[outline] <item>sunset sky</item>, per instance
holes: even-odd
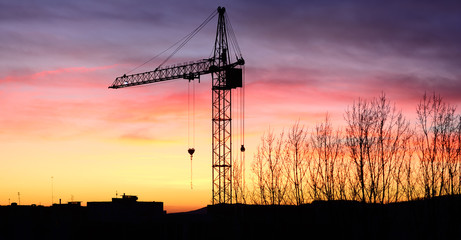
[[[247,172],[260,138],[269,127],[278,132],[298,121],[311,128],[329,113],[336,127],[344,123],[343,112],[358,98],[373,98],[384,92],[411,121],[415,120],[415,106],[425,91],[440,93],[448,103],[461,106],[461,1],[342,1],[246,0],[160,1],[83,0],[79,1],[43,0],[14,1],[0,0],[0,206],[18,201],[19,191],[21,204],[49,204],[60,201],[108,201],[117,194],[138,195],[140,201],[163,201],[168,212],[197,209],[211,203],[211,76],[203,76],[196,86],[195,149],[193,164],[193,189],[190,189],[190,159],[188,153],[188,80],[178,80],[139,87],[114,90],[108,88],[116,78],[132,70],[169,47],[197,27],[219,6],[225,6],[245,61],[246,98],[245,109],[245,133]],[[213,48],[217,18],[215,18],[167,64],[208,58]],[[160,58],[136,69],[133,73],[153,70],[164,59]]]

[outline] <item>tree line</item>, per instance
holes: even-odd
[[[332,125],[329,115],[310,129],[298,121],[287,129],[276,134],[271,128],[263,134],[252,160],[250,177],[251,181],[243,183],[242,162],[236,162],[233,166],[233,193],[235,202],[271,205],[280,205],[284,204],[299,205],[318,200],[351,200],[369,203],[387,203],[446,195],[461,194],[461,115],[456,112],[456,106],[446,103],[441,96],[434,93],[422,97],[416,107],[417,120],[412,124],[388,99],[384,94],[372,99],[357,99],[344,112],[345,125],[341,128]]]

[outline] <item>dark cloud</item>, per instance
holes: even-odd
[[[157,8],[145,8],[146,5],[135,1],[67,1],[45,0],[43,1],[12,1],[0,3],[0,19],[5,22],[27,22],[40,23],[38,22],[51,23],[57,21],[71,21],[90,22],[107,20],[114,21],[146,22],[147,21],[156,22],[169,15],[163,13]]]
[[[461,95],[459,94],[461,91],[461,76],[419,76],[416,74],[384,74],[386,75],[381,75],[369,80],[371,82],[375,85],[383,86],[383,90],[390,92],[399,93],[398,95],[405,99],[403,100],[411,100],[418,99],[426,92],[440,94],[449,101],[455,103],[461,103]]]
[[[46,0],[42,1],[4,1],[0,3],[0,35],[2,59],[0,59],[1,71],[4,74],[15,69],[32,69],[38,71],[74,66],[94,66],[127,63],[127,60],[135,60],[139,64],[165,49],[199,25],[215,7],[209,8],[205,11],[199,10],[202,5],[185,3],[179,4],[145,1],[59,1]],[[209,50],[202,55],[207,56]]]
[[[451,63],[452,67],[461,64],[461,47],[459,43],[461,39],[461,3],[453,1],[387,1],[386,3],[375,1],[306,1],[302,2],[284,1],[284,4],[268,4],[263,7],[253,4],[246,14],[242,14],[243,20],[237,19],[245,35],[250,36],[252,40],[282,51],[295,51],[306,54],[318,51],[317,45],[324,45],[342,52],[352,48],[373,53],[374,57],[387,56],[399,56],[417,58],[433,58]]]
[[[404,76],[416,76],[420,79],[431,79],[443,85],[459,85],[459,79],[445,76],[461,76],[461,50],[461,3],[457,1],[389,1],[385,2],[360,0],[354,1],[329,0],[325,1],[298,1],[294,0],[278,1],[208,1],[192,2],[179,0],[164,2],[142,0],[132,1],[68,1],[47,0],[43,1],[5,1],[0,4],[0,35],[2,59],[0,59],[2,74],[9,71],[19,71],[22,67],[30,72],[78,66],[92,67],[116,64],[135,67],[165,49],[199,25],[219,5],[225,6],[249,69],[255,70],[249,81],[259,81],[282,78],[286,83],[303,82],[311,86],[329,86],[328,81],[337,82],[341,79],[353,86],[366,84],[360,79],[371,79],[385,71],[384,79],[400,79]],[[216,22],[212,21],[203,34],[173,61],[184,61],[207,57],[212,47]],[[423,87],[432,87],[422,82],[412,81]],[[143,71],[154,67],[152,62]]]

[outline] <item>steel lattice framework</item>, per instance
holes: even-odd
[[[109,88],[121,88],[149,84],[168,80],[184,78],[184,79],[193,80],[204,74],[212,73],[212,181],[212,204],[225,203],[232,203],[232,118],[231,113],[232,107],[231,90],[242,86],[242,70],[237,66],[243,66],[245,62],[242,57],[236,57],[236,61],[232,63],[231,62],[228,40],[228,30],[226,26],[226,21],[225,8],[218,6],[218,22],[214,50],[214,56],[208,59],[178,64],[164,67],[160,67],[152,71],[118,77]]]

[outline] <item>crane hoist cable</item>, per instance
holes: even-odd
[[[238,169],[236,177],[240,179],[240,193],[243,199],[245,198],[244,194],[245,184],[245,141],[244,137],[245,127],[245,84],[245,68],[243,65],[242,70],[242,86],[237,92],[237,98],[238,104],[237,102],[238,110],[238,131],[240,150],[238,157]]]
[[[241,106],[240,105],[241,110],[241,114],[240,118],[241,122],[241,133],[242,139],[241,148],[241,152],[245,152],[245,146],[244,148],[245,143],[244,139],[245,133],[245,66],[243,66],[242,69],[242,79],[241,98],[241,102],[240,100]]]
[[[188,86],[188,152],[190,155],[190,165],[191,171],[190,176],[190,180],[191,190],[193,187],[192,177],[193,175],[193,165],[192,167],[193,159],[193,155],[195,152],[195,81],[191,80],[190,79]],[[192,146],[191,143],[191,127],[192,129]],[[191,84],[192,86],[192,94],[191,91]],[[191,121],[191,116],[192,114],[192,119]],[[192,113],[191,114],[191,109],[192,109]]]
[[[242,189],[244,190],[245,188],[245,140],[244,135],[245,137],[245,87],[245,66],[242,67],[243,72],[242,77],[241,100],[241,105],[242,103],[241,110],[242,108],[241,125],[242,131],[241,133],[242,143],[240,151],[242,159]],[[245,192],[245,191],[242,191],[242,195]]]

